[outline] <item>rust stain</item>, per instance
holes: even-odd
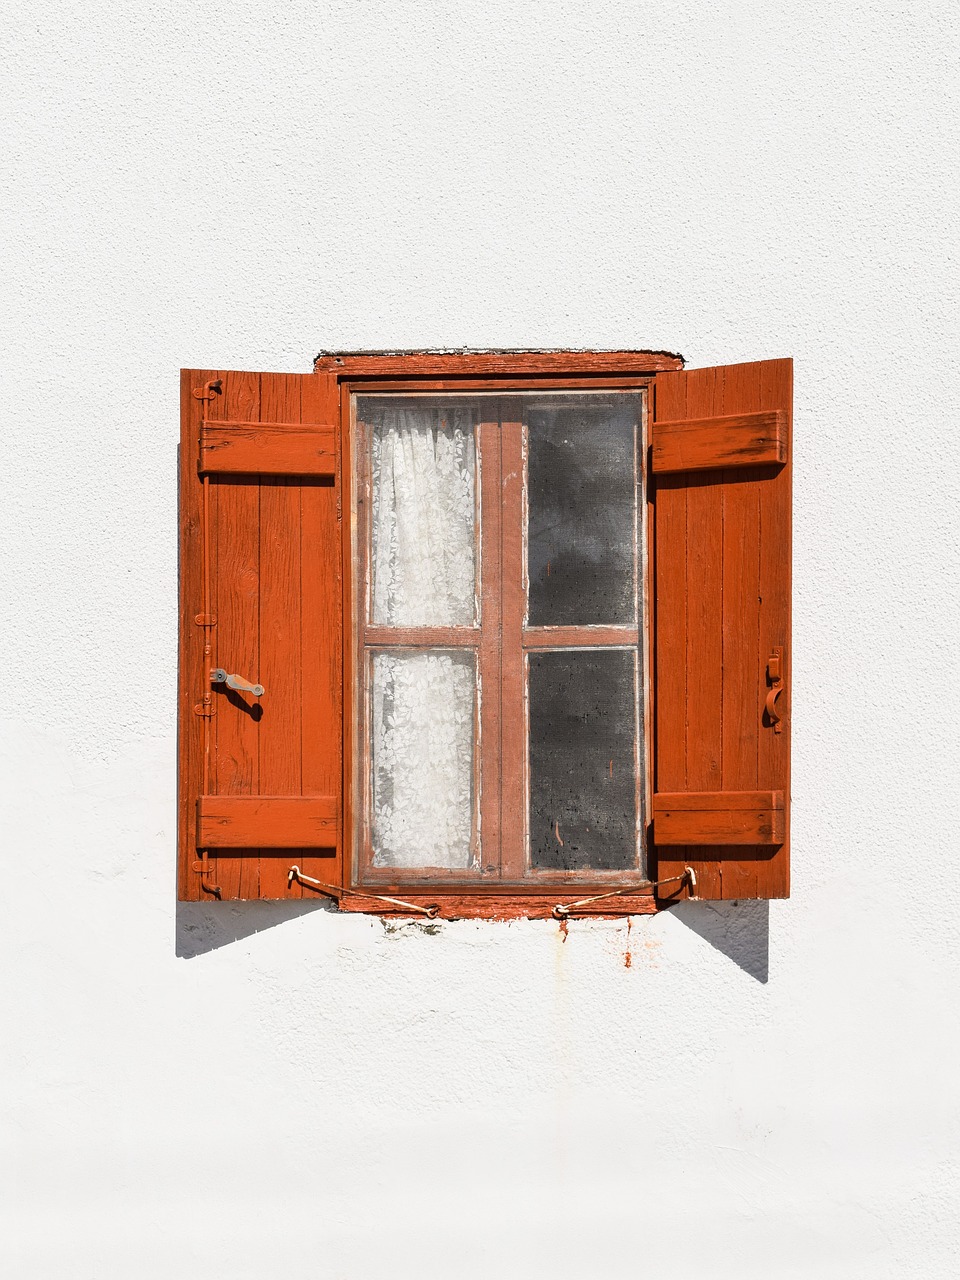
[[[630,946],[630,940],[632,929],[632,917],[627,916],[627,931],[626,946],[624,964],[627,969],[632,968],[632,952]]]
[[[568,935],[568,922],[567,917],[563,916],[559,922],[559,929],[563,943],[566,943]]]

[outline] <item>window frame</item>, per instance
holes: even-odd
[[[539,353],[397,354],[318,357],[317,369],[339,372],[341,456],[338,467],[343,518],[342,522],[344,767],[343,834],[345,893],[340,901],[340,909],[387,915],[396,909],[377,895],[396,896],[417,907],[438,907],[441,915],[507,918],[552,916],[559,897],[588,897],[618,889],[616,913],[644,914],[658,910],[654,887],[642,870],[610,872],[587,870],[537,872],[535,882],[505,883],[405,876],[402,869],[373,876],[360,873],[360,843],[363,827],[358,770],[361,728],[357,589],[359,584],[355,481],[357,470],[356,396],[377,394],[470,393],[509,395],[522,392],[605,391],[639,392],[643,395],[644,442],[640,464],[646,473],[645,509],[640,515],[645,538],[638,570],[643,576],[643,614],[638,620],[641,692],[644,709],[644,750],[648,766],[638,784],[645,788],[647,800],[640,840],[643,863],[649,867],[653,858],[652,821],[653,762],[655,757],[653,569],[655,529],[649,463],[656,373],[683,367],[682,359],[662,353],[543,352]],[[608,914],[612,905],[606,900],[583,907],[582,914]]]

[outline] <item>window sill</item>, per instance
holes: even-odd
[[[558,904],[566,905],[598,894],[609,893],[610,889],[567,886],[563,888],[558,885],[550,895],[525,893],[504,893],[397,892],[396,896],[414,908],[438,908],[435,920],[465,919],[502,920],[525,919],[555,919],[554,910]],[[611,918],[637,914],[654,914],[658,909],[657,900],[652,891],[605,897],[570,910],[570,918],[596,917]],[[417,917],[420,913],[361,890],[353,890],[344,894],[338,903],[341,911],[389,916]],[[390,889],[384,889],[384,895],[394,896]]]

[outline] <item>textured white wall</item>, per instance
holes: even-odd
[[[953,1278],[960,1241],[957,799],[957,360],[958,14],[954,3],[507,3],[140,3],[8,5],[0,80],[7,108],[0,345],[4,360],[2,666],[3,891],[1,1256],[8,1276],[64,1280],[415,1276]],[[796,358],[794,899],[785,904],[687,908],[649,920],[573,924],[564,944],[554,923],[405,925],[289,907],[175,906],[176,443],[180,365],[306,371],[317,348],[433,345],[665,346],[698,365],[790,355]]]

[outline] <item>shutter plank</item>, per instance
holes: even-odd
[[[722,628],[722,540],[716,533],[722,526],[723,491],[712,476],[694,475],[687,478],[687,580],[686,584],[688,685],[685,721],[686,733],[686,789],[690,791],[715,791],[721,789],[723,637]],[[698,873],[704,896],[719,896],[719,866],[704,865]],[[695,413],[699,407],[695,400],[689,406]],[[658,839],[656,823],[653,838]],[[711,384],[708,394],[715,394]]]
[[[267,848],[286,851],[315,847],[326,847],[336,842],[338,797],[264,796],[201,796],[198,802],[198,826],[202,848]],[[262,862],[280,870],[286,883],[289,864],[298,860],[292,853],[282,857],[264,858]],[[269,891],[264,897],[283,896]]]
[[[266,473],[260,477],[260,513],[261,582],[260,595],[260,681],[265,687],[259,731],[259,791],[268,795],[299,795],[301,791],[301,562],[300,505],[301,485],[298,479]],[[301,416],[300,378],[292,376],[262,374],[260,416],[270,422],[298,423]],[[289,896],[302,896],[302,887],[288,884],[286,859],[270,856],[265,849],[286,847],[269,836],[260,855],[260,897],[269,899]],[[273,437],[295,435],[296,429],[272,426],[256,440],[267,461],[273,458],[277,446]],[[272,472],[275,466],[267,464],[262,470]]]
[[[333,477],[335,469],[335,433],[332,426],[320,424],[303,425],[271,420],[282,412],[294,413],[293,406],[285,406],[281,401],[274,409],[266,408],[264,414],[271,413],[271,418],[263,422],[232,421],[228,422],[205,421],[201,429],[199,471],[220,474],[322,476]],[[263,375],[266,385],[293,387],[294,375]],[[299,420],[299,402],[295,410]],[[277,391],[281,398],[288,393]]]
[[[204,632],[194,621],[202,609],[203,577],[201,487],[197,480],[195,461],[197,437],[205,403],[196,399],[193,392],[222,375],[216,370],[181,370],[181,444],[179,452],[180,528],[180,614],[178,732],[178,844],[180,852],[178,871],[178,895],[180,902],[208,897],[201,890],[199,877],[192,867],[197,847],[195,798],[200,789],[203,769],[203,720],[194,710],[202,695],[205,671],[203,651]]]
[[[787,415],[781,411],[657,423],[652,438],[652,467],[654,472],[666,473],[781,464],[786,461]]]
[[[338,492],[332,478],[305,482],[301,491],[301,554],[303,595],[300,643],[302,680],[302,789],[305,796],[344,795],[341,645],[330,645],[330,636],[342,635],[341,598],[341,529],[338,517]],[[340,389],[335,374],[305,375],[301,381],[302,415],[310,421],[338,421]],[[325,882],[342,883],[343,865],[339,833],[322,854],[305,855],[301,864],[304,873]]]
[[[218,622],[214,630],[216,665],[256,682],[259,674],[259,605],[260,597],[259,486],[239,477],[224,476],[211,481],[211,508],[214,609]],[[211,786],[217,795],[253,795],[259,791],[259,738],[256,717],[260,714],[258,700],[218,685],[214,693],[215,766]],[[223,394],[208,404],[208,412],[232,420],[259,417],[260,375],[243,372],[223,373]],[[257,850],[251,850],[244,856],[218,856],[216,871],[224,900],[259,896],[259,867]]]
[[[702,843],[727,846],[758,845],[781,845],[785,838],[785,813],[783,792],[722,792],[704,793],[683,792],[679,793],[657,793],[654,798],[654,820],[655,840],[658,845],[694,845]],[[737,896],[746,896],[738,891]]]
[[[767,474],[759,486],[760,522],[760,593],[763,602],[760,617],[758,673],[762,699],[769,689],[766,679],[767,660],[775,648],[782,648],[783,689],[777,701],[781,732],[777,733],[760,718],[758,761],[758,785],[770,784],[783,786],[789,797],[791,739],[790,718],[791,684],[792,568],[792,461],[791,457],[780,474],[774,477]],[[793,370],[791,361],[770,361],[761,365],[761,398],[768,403],[781,402],[791,405],[793,397]],[[762,870],[761,879],[764,896],[789,897],[790,867],[788,854],[790,813],[788,801],[785,807],[785,844],[782,856]]]

